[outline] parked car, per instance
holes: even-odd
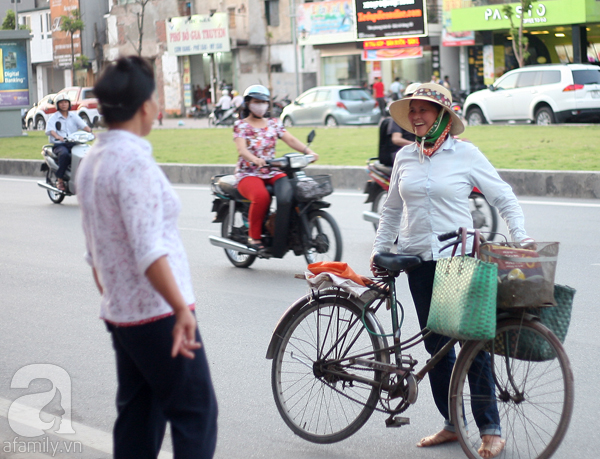
[[[310,89],[302,94],[290,104],[284,107],[280,116],[285,126],[313,124],[324,124],[328,126],[336,126],[342,124],[360,125],[365,124],[378,124],[381,114],[377,103],[370,93],[363,88],[350,86],[322,86]]]
[[[101,118],[101,116],[98,110],[98,102],[93,93],[93,88],[89,87],[82,87],[77,86],[73,87],[68,87],[61,90],[57,93],[57,95],[65,93],[71,102],[71,110],[75,111],[90,127],[95,127],[99,125]]]
[[[57,110],[53,102],[55,95],[57,94],[49,94],[36,103],[27,113],[25,117],[25,123],[28,129],[45,130],[48,119]]]
[[[600,119],[600,67],[589,64],[550,64],[530,66],[509,71],[488,88],[471,94],[466,98],[463,108],[463,112],[469,125],[498,122],[517,121],[531,122],[541,125],[571,121]]]

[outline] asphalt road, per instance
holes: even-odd
[[[6,412],[12,401],[30,393],[43,392],[55,395],[41,419],[50,422],[63,405],[47,379],[35,379],[28,388],[10,388],[15,372],[29,364],[50,364],[65,369],[71,381],[73,435],[45,435],[55,447],[59,441],[79,441],[83,452],[75,455],[64,448],[53,457],[92,459],[110,457],[110,433],[115,416],[114,399],[116,386],[114,357],[108,334],[98,316],[99,297],[92,282],[91,271],[82,258],[84,246],[76,198],[66,198],[62,205],[54,205],[32,179],[0,176],[0,349],[0,458],[46,458],[53,453],[16,455],[19,440],[8,424]],[[298,438],[283,424],[273,401],[270,385],[270,362],[264,358],[270,335],[279,317],[292,302],[308,291],[304,282],[293,277],[305,269],[304,259],[288,254],[283,260],[258,260],[251,269],[238,269],[230,265],[222,250],[208,244],[208,234],[219,234],[219,225],[211,223],[211,196],[207,187],[175,186],[184,206],[179,225],[188,254],[197,298],[199,325],[209,359],[220,408],[217,458],[280,458],[296,459],[339,458],[446,458],[463,457],[458,443],[426,450],[414,447],[417,440],[441,427],[441,419],[434,407],[427,382],[421,385],[418,403],[406,412],[412,423],[399,429],[386,429],[383,415],[376,413],[358,433],[343,442],[331,445],[315,445]],[[597,431],[600,402],[597,395],[600,340],[597,327],[600,322],[600,310],[596,305],[600,272],[600,202],[588,200],[521,198],[529,234],[539,241],[561,241],[557,281],[577,288],[573,318],[566,345],[575,375],[576,387],[575,411],[570,429],[555,458],[595,457],[600,443]],[[329,198],[344,239],[344,258],[359,274],[368,274],[367,265],[374,234],[372,226],[361,219],[362,210],[368,210],[361,193],[339,190]],[[404,334],[416,332],[416,319],[406,292],[406,280],[400,279],[399,288],[407,313]],[[427,358],[421,348],[413,355],[422,362]],[[168,438],[163,450],[171,450]]]

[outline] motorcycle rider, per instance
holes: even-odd
[[[279,180],[287,176],[278,169],[267,166],[266,160],[275,158],[275,146],[278,138],[284,141],[288,146],[301,153],[313,155],[315,162],[319,157],[311,149],[289,133],[283,126],[279,120],[272,118],[264,118],[269,107],[270,91],[262,85],[252,85],[244,91],[244,107],[242,118],[236,121],[233,128],[234,138],[239,155],[235,171],[235,177],[238,189],[241,195],[251,201],[249,213],[249,232],[248,245],[257,250],[264,250],[264,246],[261,241],[262,224],[272,198],[266,188],[266,184],[273,185],[277,199],[277,211],[275,227],[287,227],[287,221],[290,213],[284,210],[291,205],[292,193],[291,186],[288,180]],[[283,244],[287,235],[275,235],[279,243]]]
[[[232,100],[227,89],[223,89],[221,93],[222,95],[216,105],[214,110],[216,119],[219,120],[224,112],[230,109],[232,105]]]
[[[57,188],[62,191],[65,191],[64,178],[67,169],[71,162],[71,150],[74,145],[66,141],[66,137],[72,134],[78,130],[82,130],[92,133],[91,129],[76,113],[70,112],[71,106],[71,102],[66,94],[59,94],[54,101],[58,110],[49,119],[46,129],[45,134],[49,136],[49,141],[54,144],[53,151],[58,157],[58,169],[56,173],[57,181]]]

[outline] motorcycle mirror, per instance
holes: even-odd
[[[313,141],[316,134],[314,128],[309,134],[307,139],[309,144]]]
[[[56,126],[56,130],[59,131],[61,130],[61,126],[62,126],[60,121],[57,121],[55,125]]]

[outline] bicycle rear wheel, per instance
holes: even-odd
[[[457,359],[450,387],[450,409],[462,448],[469,459],[481,459],[477,451],[481,443],[480,434],[475,420],[478,405],[486,407],[493,403],[497,404],[503,436],[506,442],[505,449],[497,458],[544,459],[551,457],[561,443],[567,430],[573,410],[574,392],[573,376],[568,358],[560,342],[552,332],[538,322],[509,319],[499,322],[495,341],[469,341],[463,347]],[[474,398],[471,394],[467,375],[471,370],[480,378],[487,377],[474,360],[478,353],[493,350],[495,354],[488,354],[492,364],[492,383],[495,387],[495,396]]]
[[[357,431],[368,420],[375,408],[379,397],[378,385],[382,377],[381,372],[353,364],[352,357],[363,353],[362,358],[381,360],[380,340],[366,330],[361,319],[362,310],[350,301],[339,298],[328,298],[313,301],[295,316],[284,332],[276,348],[272,366],[272,388],[276,404],[282,418],[294,433],[309,441],[317,443],[332,443],[345,439]],[[368,313],[365,317],[370,330],[378,330]],[[373,384],[355,380],[353,375],[372,380]]]

